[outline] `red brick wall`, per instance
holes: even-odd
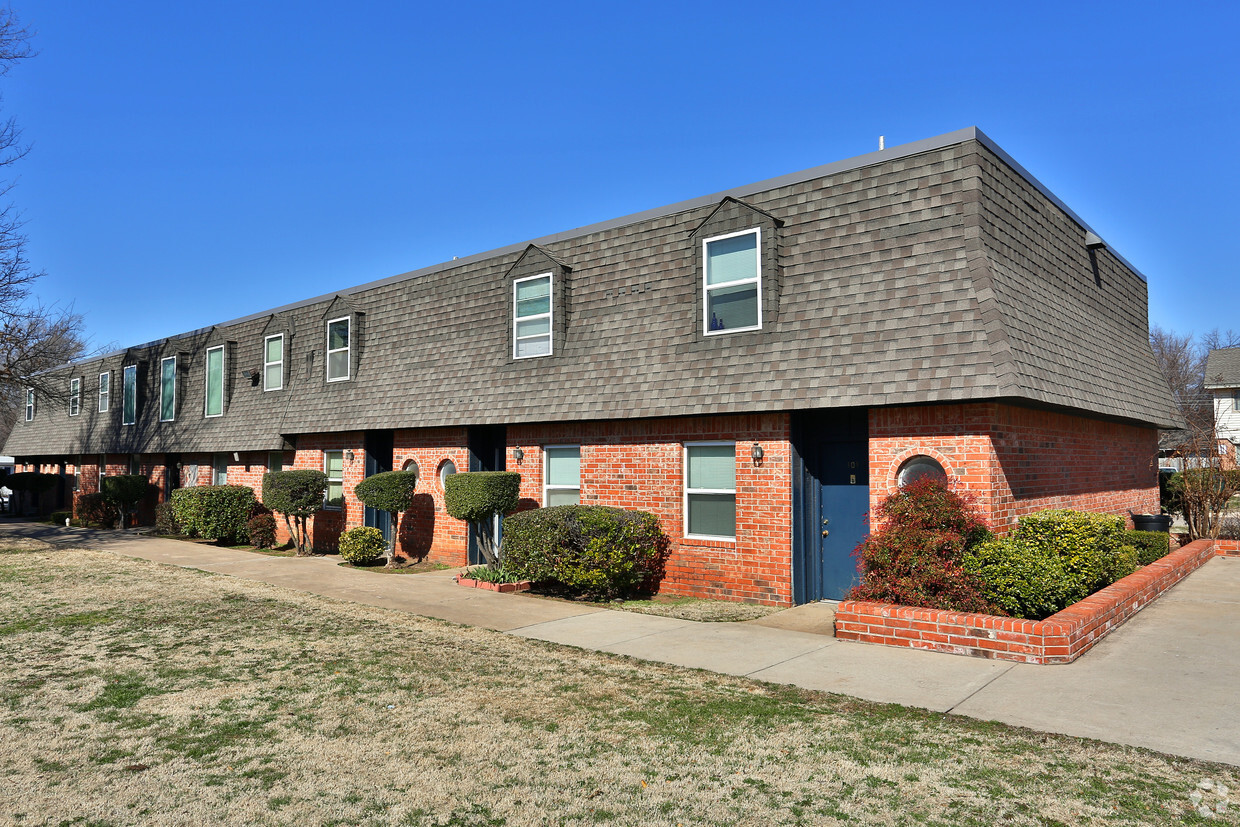
[[[1158,513],[1156,429],[998,403],[965,404],[872,409],[870,413],[870,468],[872,508],[894,489],[897,470],[903,461],[917,453],[933,456],[976,497],[980,508],[995,529],[1005,531],[1022,515],[1046,508],[1068,508],[1116,514]]]
[[[542,504],[543,445],[581,444],[581,499],[583,503],[639,509],[656,514],[673,544],[661,592],[779,604],[791,603],[791,487],[789,417],[784,414],[754,415],[514,426],[508,428],[508,469],[522,472],[522,499]],[[685,441],[736,440],[737,518],[735,542],[688,539],[684,537],[683,445]],[[766,454],[760,466],[755,466],[749,456],[754,441],[761,444]],[[512,450],[520,446],[524,453],[523,461],[517,464]]]
[[[427,559],[455,566],[464,566],[467,562],[468,525],[451,517],[445,510],[439,471],[445,461],[451,460],[458,472],[469,471],[469,459],[466,428],[431,428],[397,431],[394,436],[393,469],[400,470],[415,461],[419,475],[410,509],[401,516],[401,525],[398,534],[398,553],[404,557],[417,560]],[[510,456],[508,470],[522,470],[515,467]]]
[[[333,551],[337,549],[340,534],[346,529],[362,525],[364,521],[364,509],[353,493],[354,486],[363,479],[365,466],[362,433],[356,431],[333,434],[304,435],[299,437],[291,468],[324,471],[324,452],[333,450],[352,451],[354,456],[351,462],[346,457],[343,462],[344,504],[340,509],[323,509],[307,522],[313,549],[319,551]],[[277,517],[278,540],[288,540],[282,518]]]

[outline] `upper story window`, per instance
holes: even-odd
[[[123,374],[122,425],[132,425],[136,423],[137,403],[137,366],[133,365],[123,366]]]
[[[110,401],[110,372],[104,372],[99,374],[99,390],[98,413],[108,412]]]
[[[264,346],[264,391],[282,390],[284,351],[284,338],[283,333],[265,337]]]
[[[324,507],[330,509],[340,509],[343,505],[344,500],[343,479],[343,450],[324,451],[324,469],[327,479]]]
[[[68,410],[69,416],[78,416],[80,412],[81,378],[72,378],[70,381],[70,390]]]
[[[162,358],[161,363],[160,392],[160,421],[173,421],[175,417],[176,373],[176,356]]]
[[[327,322],[327,381],[341,381],[350,379],[350,317],[344,317]]]
[[[552,351],[552,274],[546,274],[519,279],[513,282],[514,298],[513,309],[513,359],[550,355]]]
[[[735,443],[729,442],[685,443],[685,536],[717,540],[735,540],[736,512],[736,481]]]
[[[26,390],[25,415],[25,421],[29,422],[33,420],[35,408],[35,393],[34,389],[30,388]]]
[[[704,287],[704,329],[707,335],[712,335],[760,329],[762,321],[761,307],[760,230],[754,229],[705,239],[703,243],[704,259],[703,283]]]
[[[205,397],[205,417],[211,417],[222,416],[224,405],[224,385],[225,355],[223,346],[218,346],[207,350],[206,357]]]
[[[544,505],[549,506],[580,504],[580,467],[581,451],[580,446],[549,446],[544,448],[545,464]]]

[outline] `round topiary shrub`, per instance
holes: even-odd
[[[341,535],[339,543],[339,551],[341,559],[354,565],[366,565],[371,564],[384,557],[387,545],[382,532],[378,528],[362,526],[347,530]]]
[[[250,544],[255,548],[264,549],[269,549],[274,547],[276,543],[276,524],[274,516],[270,513],[257,513],[250,518],[247,524]]]

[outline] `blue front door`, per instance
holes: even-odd
[[[821,599],[840,600],[859,580],[857,560],[852,554],[868,532],[869,488],[867,484],[825,484],[821,485],[820,532],[820,549],[821,561],[819,594]]]

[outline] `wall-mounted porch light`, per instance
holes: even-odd
[[[515,461],[519,464],[521,463],[524,457],[524,452],[520,447],[514,448],[513,454]]]
[[[346,450],[344,453],[345,460],[351,463],[354,461],[354,452],[351,450]]]
[[[755,466],[759,465],[762,463],[764,456],[764,451],[760,444],[756,442],[754,442],[751,449],[751,457]]]

